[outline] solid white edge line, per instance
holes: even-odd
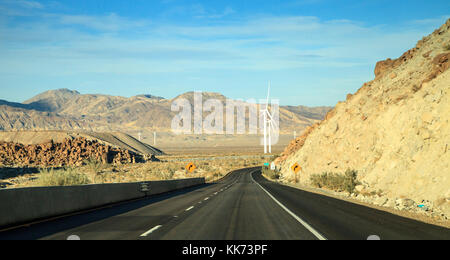
[[[157,226],[156,226],[150,230],[145,233],[141,235],[141,237],[145,237],[152,233],[163,226],[159,225]]]
[[[296,215],[280,202],[272,195],[258,183],[253,179],[252,173],[250,174],[253,181],[254,182],[265,192],[282,208],[293,217],[300,223],[309,231],[320,240],[327,240],[326,238],[313,228],[307,223],[299,217]]]

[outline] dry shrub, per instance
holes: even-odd
[[[198,168],[191,174],[184,169],[189,162],[188,158],[178,157],[179,161],[173,158],[166,158],[173,161],[150,162],[135,164],[114,165],[108,164],[104,165],[96,161],[85,161],[83,166],[75,168],[55,170],[55,169],[43,170],[33,176],[33,180],[29,179],[19,185],[22,187],[33,186],[62,186],[86,184],[111,183],[119,183],[166,180],[192,178],[204,178],[208,182],[214,182],[222,178],[231,171],[243,168],[261,166],[267,159],[264,157],[256,156],[252,158],[216,158],[212,157],[207,160],[191,160]]]
[[[311,175],[310,180],[312,185],[319,188],[324,188],[332,190],[341,192],[346,191],[350,193],[355,193],[355,187],[360,184],[357,180],[357,171],[353,170],[347,170],[344,174],[332,173],[328,173],[326,172],[321,174],[317,174]]]
[[[262,171],[263,175],[264,175],[273,180],[275,180],[279,179],[281,175],[279,171],[275,170],[268,169],[270,168],[266,166],[264,166],[263,168],[262,166]]]
[[[74,169],[69,168],[67,169],[57,169],[59,170],[51,169],[47,169],[41,170],[38,178],[36,181],[36,186],[68,186],[81,185],[90,184],[91,182],[88,177],[84,174],[80,173]]]

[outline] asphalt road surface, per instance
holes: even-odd
[[[219,182],[117,205],[93,211],[36,224],[7,231],[0,232],[0,240],[28,240],[32,239],[55,240],[65,240],[69,238],[79,238],[83,240],[341,240],[367,240],[369,236],[376,236],[383,240],[412,239],[450,239],[450,230],[401,217],[385,212],[340,200],[296,189],[268,181],[261,176],[260,168],[236,170]]]

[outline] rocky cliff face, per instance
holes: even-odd
[[[398,206],[399,199],[411,199],[417,204],[428,200],[450,217],[450,123],[450,73],[448,69],[450,65],[450,19],[443,26],[417,43],[416,47],[403,54],[400,58],[393,60],[389,59],[378,63],[375,70],[375,80],[364,84],[354,95],[348,94],[346,102],[339,102],[335,108],[329,112],[324,121],[307,129],[301,137],[293,141],[277,161],[281,168],[283,182],[291,182],[295,179],[290,167],[297,161],[303,168],[299,178],[301,183],[310,185],[310,175],[326,172],[342,173],[348,169],[357,170],[362,184],[358,190],[373,191],[382,191],[383,196],[388,199],[381,199],[379,204],[384,205]]]
[[[0,142],[0,165],[7,166],[35,166],[39,167],[58,166],[81,166],[87,159],[95,160],[104,164],[109,163],[119,164],[128,163],[134,163],[137,161],[142,161],[142,156],[129,151],[102,144],[95,140],[89,140],[83,137],[71,139],[67,138],[63,142],[55,143],[51,141],[43,144],[27,145],[9,142]]]

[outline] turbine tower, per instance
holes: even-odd
[[[263,141],[264,145],[264,152],[265,154],[273,152],[272,151],[271,147],[272,145],[272,130],[275,131],[276,122],[274,121],[271,113],[269,110],[269,105],[270,89],[271,85],[269,80],[268,92],[267,96],[265,109],[262,109],[261,111],[263,118],[264,139]]]

